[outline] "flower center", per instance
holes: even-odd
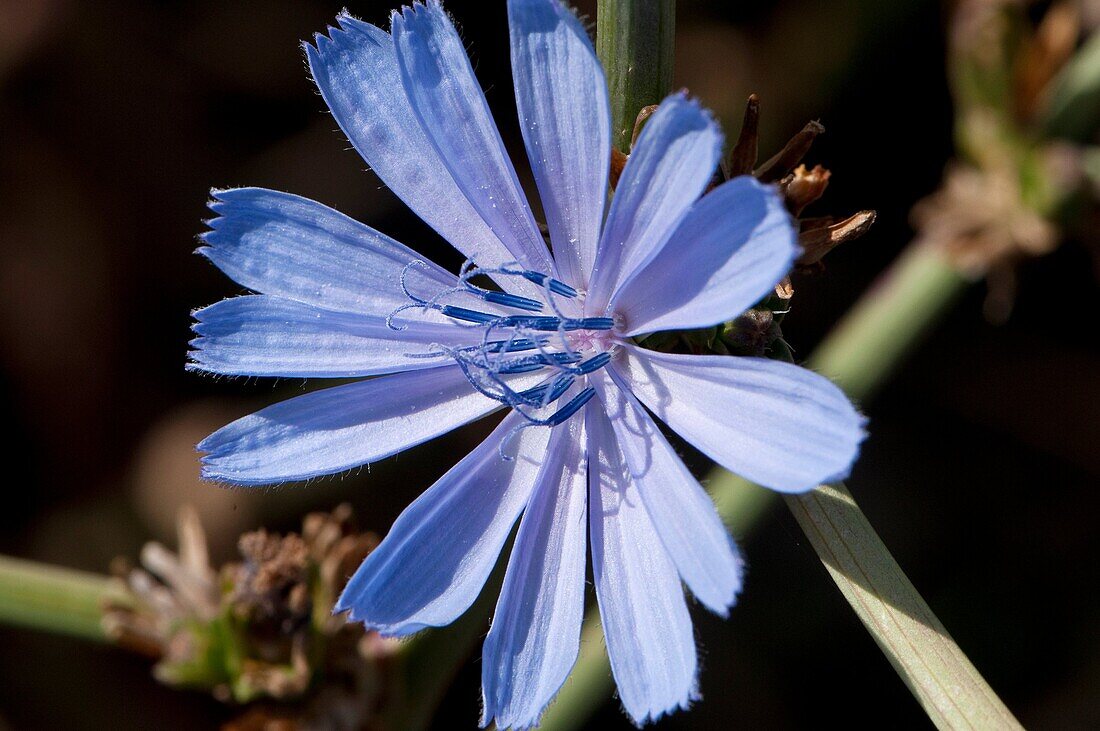
[[[573,416],[595,395],[594,389],[586,386],[576,391],[578,380],[601,369],[611,361],[615,344],[612,333],[615,323],[611,317],[570,317],[563,313],[557,298],[574,300],[582,296],[574,288],[544,273],[507,266],[497,269],[479,269],[469,260],[462,267],[457,286],[426,299],[409,292],[406,273],[414,266],[425,266],[422,261],[415,260],[407,264],[402,274],[401,287],[411,303],[399,307],[386,320],[392,329],[404,329],[394,323],[394,316],[407,309],[433,310],[463,326],[480,330],[480,343],[456,348],[438,344],[439,352],[451,356],[476,391],[514,409],[526,419],[524,426],[557,426]],[[497,281],[517,276],[543,288],[544,301],[476,286],[471,280],[480,275],[493,275]],[[444,299],[457,295],[471,296],[491,305],[488,311],[446,303]],[[540,384],[519,390],[512,387],[515,375],[540,373],[545,376]],[[544,410],[572,392],[570,399],[547,416]]]

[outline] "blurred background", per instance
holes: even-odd
[[[370,173],[340,134],[308,77],[298,43],[330,24],[343,2],[323,0],[140,2],[133,0],[0,0],[0,406],[7,442],[6,506],[0,513],[0,552],[100,572],[118,555],[134,556],[150,537],[174,543],[173,517],[184,502],[200,509],[217,563],[232,558],[237,535],[250,528],[297,529],[303,512],[351,501],[362,525],[384,533],[399,511],[492,428],[481,423],[354,474],[271,490],[228,490],[200,482],[194,443],[219,426],[264,404],[301,392],[302,382],[210,378],[184,373],[190,310],[242,291],[193,252],[210,186],[260,185],[301,194],[340,209],[450,266],[459,260]],[[1096,242],[1071,233],[1054,254],[1022,264],[1012,311],[995,324],[983,317],[984,286],[975,286],[876,398],[865,405],[871,433],[848,486],[910,577],[965,651],[1026,727],[1100,728],[1100,593],[1096,592],[1100,355],[1095,338]],[[927,0],[775,0],[743,4],[679,0],[676,79],[719,113],[730,136],[735,136],[747,93],[762,97],[762,155],[768,155],[811,118],[826,127],[807,160],[834,170],[821,210],[843,215],[869,207],[880,214],[871,234],[831,254],[824,272],[796,280],[797,295],[783,332],[803,357],[911,238],[908,209],[936,188],[952,151],[952,111],[944,65],[947,7]],[[669,729],[856,727],[925,728],[929,722],[843,600],[785,508],[778,504],[743,544],[750,566],[747,589],[728,622],[693,609],[703,654],[702,703],[660,724]],[[235,712],[204,695],[167,689],[151,679],[148,661],[102,646],[0,626],[0,728],[199,728],[216,726]],[[512,99],[504,2],[449,1],[515,160],[524,161]],[[436,725],[472,728],[479,716],[479,666],[475,652],[443,703]],[[392,0],[348,3],[353,15],[386,26]],[[610,701],[591,728],[631,727]],[[578,7],[594,19],[594,0]],[[707,464],[689,453],[701,476]]]

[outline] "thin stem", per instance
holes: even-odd
[[[425,630],[405,643],[395,659],[387,689],[389,696],[383,708],[378,724],[380,728],[419,731],[430,727],[436,709],[455,676],[488,629],[490,614],[500,592],[511,544],[511,538],[477,600],[460,618],[448,626]]]
[[[107,601],[125,602],[125,597],[108,578],[103,576],[9,557],[0,556],[0,623],[7,623],[44,631],[101,641],[108,641],[101,624],[102,608]]]
[[[600,0],[598,4],[596,48],[608,78],[613,129],[613,144],[621,151],[628,152],[634,121],[639,111],[645,106],[658,103],[671,91],[675,21],[675,0]]]
[[[584,723],[612,694],[614,687],[598,614],[594,608],[586,615],[578,660],[568,680],[543,718],[539,727],[541,731],[563,731],[580,728]],[[772,493],[727,472],[713,474],[708,488],[731,532],[742,537],[748,535],[767,509],[774,504]]]
[[[910,246],[846,314],[809,358],[807,365],[832,379],[852,398],[860,401],[869,398],[919,342],[927,330],[972,282],[955,269],[938,251],[922,246]]]

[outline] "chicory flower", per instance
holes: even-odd
[[[742,560],[709,498],[662,434],[652,414],[717,463],[760,484],[793,493],[847,475],[863,435],[862,419],[836,386],[806,369],[766,359],[660,353],[637,346],[635,337],[657,331],[702,328],[730,320],[769,293],[797,256],[795,229],[775,189],[743,176],[708,190],[722,147],[722,135],[712,116],[683,94],[671,95],[648,120],[607,205],[611,128],[604,74],[582,24],[556,0],[508,0],[514,84],[523,137],[549,229],[548,250],[454,27],[438,2],[394,12],[391,33],[344,15],[306,51],[316,84],[344,133],[387,186],[469,260],[457,277],[382,234],[312,200],[264,189],[216,190],[202,254],[254,293],[197,310],[191,368],[219,374],[361,380],[298,396],[231,423],[202,442],[204,477],[236,485],[259,485],[324,476],[380,460],[499,410],[509,411],[489,438],[411,504],[350,580],[336,609],[391,637],[453,622],[474,602],[518,520],[519,525],[483,658],[484,718],[500,727],[531,727],[565,680],[578,655],[589,545],[597,598],[615,681],[626,712],[639,724],[686,705],[696,696],[697,654],[683,584],[707,609],[725,616],[742,586]]]

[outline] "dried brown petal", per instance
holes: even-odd
[[[758,129],[760,106],[759,97],[755,94],[751,94],[748,98],[741,128],[738,139],[731,152],[727,166],[727,177],[735,177],[752,173],[758,158]]]
[[[774,287],[775,294],[783,303],[787,303],[793,298],[794,292],[793,285],[789,277],[785,277]]]
[[[636,117],[632,133],[630,150],[632,151],[637,142],[644,124],[653,113],[657,111],[660,105],[648,105],[640,109]]]
[[[612,189],[616,188],[627,163],[628,156],[616,148],[612,148],[609,175],[609,182]]]
[[[855,239],[865,234],[874,223],[876,216],[874,211],[866,210],[857,213],[842,221],[805,229],[799,234],[799,244],[803,251],[796,263],[797,266],[804,267],[819,263],[823,257],[838,245]]]
[[[784,196],[788,210],[796,217],[800,215],[803,209],[820,198],[827,187],[831,176],[831,172],[818,164],[811,170],[807,170],[806,165],[799,165],[794,171],[781,185],[781,190]]]
[[[1026,40],[1024,48],[1015,61],[1013,69],[1015,92],[1013,101],[1017,115],[1022,119],[1028,120],[1034,117],[1048,86],[1075,51],[1081,28],[1080,10],[1077,3],[1063,0],[1052,5],[1043,17],[1033,35]]]
[[[811,121],[785,145],[782,150],[762,165],[755,173],[756,177],[764,182],[776,182],[792,171],[808,152],[815,138],[826,130],[818,121]]]

